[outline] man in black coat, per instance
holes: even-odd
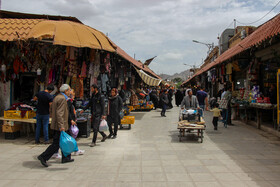
[[[163,90],[163,91],[160,97],[160,102],[162,106],[162,110],[161,115],[162,117],[166,117],[165,113],[166,111],[167,106],[169,102],[167,94],[168,94],[168,91],[167,90]]]
[[[105,103],[104,98],[101,94],[98,89],[98,86],[95,84],[93,84],[91,88],[92,92],[92,96],[89,103],[86,106],[81,112],[81,113],[85,110],[91,107],[91,111],[93,119],[92,122],[93,130],[94,134],[93,137],[92,142],[90,145],[90,147],[92,147],[96,146],[96,142],[98,131],[102,136],[103,137],[101,141],[102,142],[103,142],[107,139],[107,135],[103,132],[99,131],[99,129],[100,123],[102,119],[106,119],[105,110]]]
[[[108,111],[107,120],[110,133],[108,137],[109,139],[110,137],[111,139],[112,135],[114,140],[117,136],[118,126],[119,126],[121,121],[120,114],[121,111],[123,107],[123,103],[122,99],[118,94],[118,92],[116,88],[113,88],[111,91],[111,95],[109,98],[108,107]],[[113,133],[112,127],[112,123],[114,123],[114,131]]]

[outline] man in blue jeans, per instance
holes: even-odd
[[[199,104],[200,109],[199,112],[200,116],[203,117],[203,112],[205,109],[208,110],[208,94],[204,91],[202,87],[200,87],[196,94],[197,99]],[[206,105],[206,109],[205,107]]]
[[[46,90],[38,92],[33,99],[34,100],[38,100],[36,116],[37,121],[36,124],[36,128],[35,143],[38,144],[40,143],[40,135],[41,127],[43,127],[44,139],[44,143],[48,144],[49,142],[48,128],[49,122],[49,109],[51,104],[53,100],[53,96],[49,94],[54,90],[54,86],[52,85],[48,85]]]

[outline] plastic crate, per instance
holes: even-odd
[[[122,120],[121,119],[121,124],[134,124],[135,120],[135,116],[124,116]]]
[[[5,111],[4,112],[4,118],[13,119],[27,119],[34,118],[36,116],[36,112],[31,110],[30,111],[26,111],[25,115],[23,116],[25,117],[21,117],[21,111],[17,110],[7,110]]]

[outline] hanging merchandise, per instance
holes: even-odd
[[[110,60],[110,55],[108,52],[106,56],[104,59],[104,63],[106,71],[106,72],[110,73],[111,69]]]
[[[95,59],[95,55],[96,53],[94,49],[91,49],[90,51],[90,55],[89,60],[90,62],[94,62]]]
[[[73,76],[71,80],[71,88],[76,89],[77,83],[77,76]],[[76,93],[77,93],[77,92],[76,91]]]
[[[87,77],[86,75],[87,71],[86,73],[87,70],[87,67],[85,61],[83,61],[81,72],[81,75],[80,76],[84,78]]]
[[[70,81],[71,77],[69,76],[67,76],[66,81],[65,83],[69,85],[70,85]]]
[[[132,75],[131,78],[131,85],[134,85],[135,83],[135,75]]]
[[[79,90],[78,94],[79,92],[79,96],[81,99],[84,95],[84,91],[83,82],[83,78],[81,77],[79,77]]]
[[[232,70],[233,66],[232,63],[228,63],[226,66],[226,73],[227,75],[231,75],[232,74]]]
[[[103,73],[105,74],[101,74],[101,78],[100,76],[101,80],[101,90],[102,92],[106,92],[107,90],[107,83],[109,80],[107,74]]]

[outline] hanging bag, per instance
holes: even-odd
[[[99,131],[101,132],[108,131],[108,125],[106,120],[104,119],[102,119],[99,127]]]
[[[70,133],[73,138],[76,138],[77,137],[79,132],[79,127],[78,129],[77,125],[71,125],[70,129]]]
[[[59,145],[62,152],[65,157],[66,157],[72,153],[73,152],[79,151],[78,150],[78,148],[76,140],[65,132],[63,131],[61,131]]]

